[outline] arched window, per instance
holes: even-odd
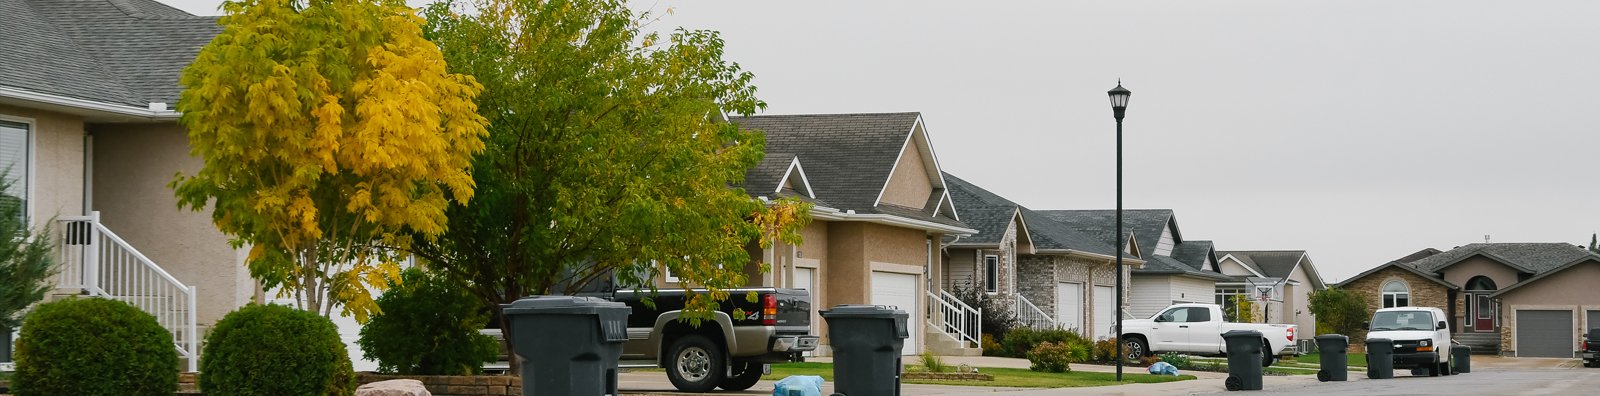
[[[1409,306],[1409,288],[1405,282],[1398,280],[1392,280],[1383,284],[1382,291],[1383,308],[1402,307]]]
[[[1466,290],[1479,290],[1488,291],[1497,290],[1496,284],[1490,278],[1483,276],[1477,276],[1469,280],[1467,284]]]

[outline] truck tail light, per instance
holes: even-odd
[[[776,324],[777,306],[775,295],[769,294],[763,296],[762,320],[762,324],[766,326],[771,326]]]
[[[1587,339],[1580,341],[1580,350],[1586,351],[1589,349],[1589,345]]]
[[[1293,342],[1295,339],[1295,327],[1289,327],[1286,333],[1288,341]]]

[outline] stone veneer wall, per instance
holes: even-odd
[[[1406,282],[1410,290],[1410,306],[1437,307],[1448,311],[1448,290],[1445,286],[1402,269],[1390,267],[1362,278],[1347,282],[1342,287],[1359,295],[1368,305],[1368,318],[1382,307],[1381,287],[1388,281],[1398,279]],[[1367,333],[1364,329],[1349,335],[1351,344],[1351,353],[1365,353],[1364,345]]]
[[[1018,257],[1019,266],[1017,287],[1021,295],[1053,317],[1057,313],[1056,300],[1057,286],[1059,282],[1072,282],[1083,283],[1086,295],[1082,299],[1086,305],[1083,310],[1086,314],[1085,326],[1097,326],[1093,322],[1092,308],[1094,303],[1092,289],[1093,285],[1110,286],[1115,284],[1115,273],[1112,269],[1113,265],[1105,260],[1092,259],[1076,256],[1054,255],[1022,255]],[[1125,307],[1128,301],[1125,287],[1123,300]],[[1123,271],[1124,275],[1124,282],[1129,282],[1127,271]]]

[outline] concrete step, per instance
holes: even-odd
[[[957,341],[950,336],[944,333],[936,331],[928,331],[924,335],[925,344],[927,351],[939,356],[982,356],[982,350],[972,345],[968,342]]]

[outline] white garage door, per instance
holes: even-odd
[[[1098,340],[1113,338],[1113,335],[1116,315],[1114,287],[1108,286],[1094,286],[1093,336]]]
[[[1062,282],[1058,284],[1056,304],[1056,321],[1061,328],[1073,330],[1081,333],[1084,327],[1083,320],[1084,295],[1082,283],[1074,283]]]
[[[1551,357],[1572,358],[1575,347],[1575,339],[1573,332],[1572,311],[1564,310],[1516,310],[1516,354],[1520,357]]]
[[[902,355],[915,355],[918,351],[920,336],[914,322],[919,318],[917,306],[916,289],[917,284],[915,275],[873,271],[871,277],[872,287],[871,304],[878,305],[894,306],[911,314],[911,322],[907,323],[909,336],[906,340],[902,351]]]

